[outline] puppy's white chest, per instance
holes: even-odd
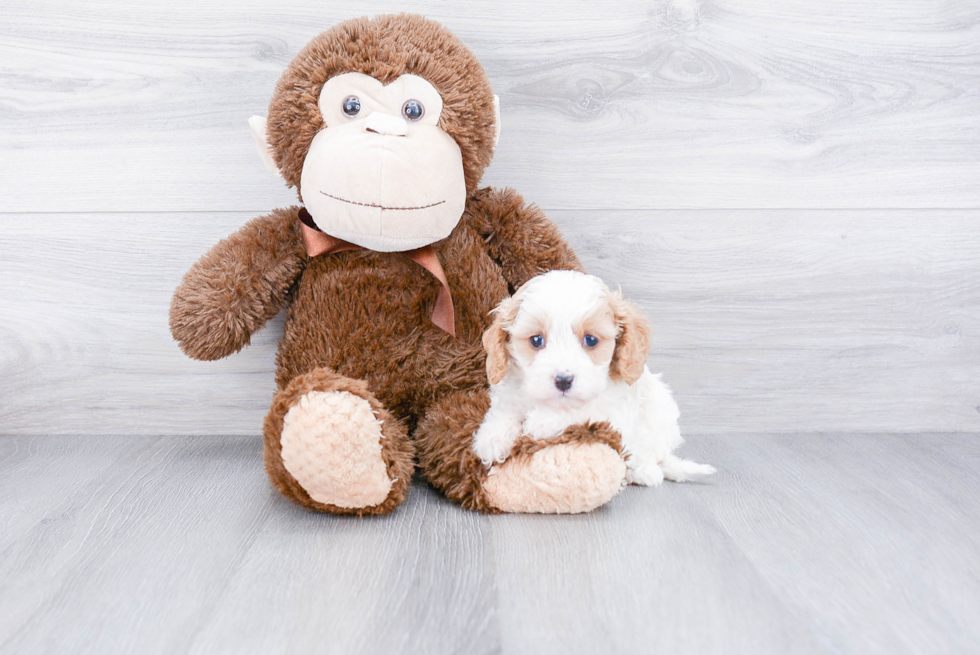
[[[635,391],[631,386],[621,382],[611,384],[605,392],[593,400],[578,407],[568,408],[558,408],[542,405],[527,409],[523,424],[524,434],[536,439],[548,438],[562,433],[568,426],[590,422],[609,422],[623,437],[625,441],[630,439],[635,431],[640,409]]]
[[[558,409],[544,406],[534,407],[528,410],[523,422],[523,434],[535,439],[544,439],[560,435],[568,426],[590,422],[610,421],[611,417],[599,408],[590,403],[582,407]]]

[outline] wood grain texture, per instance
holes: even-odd
[[[486,183],[514,186],[553,215],[591,268],[641,302],[657,323],[654,366],[663,370],[678,392],[687,431],[706,432],[813,430],[887,431],[978,430],[980,411],[976,221],[980,200],[980,7],[966,0],[894,5],[871,2],[625,0],[612,10],[595,3],[565,3],[555,12],[538,3],[507,2],[461,8],[443,0],[426,0],[412,9],[444,22],[475,49],[502,99],[504,132]],[[291,1],[273,6],[258,0],[124,4],[96,1],[66,3],[14,1],[0,11],[0,434],[235,434],[256,432],[271,396],[274,347],[282,322],[274,320],[247,351],[219,363],[199,364],[182,358],[165,330],[168,297],[186,268],[210,246],[252,216],[296,199],[260,166],[245,124],[249,114],[263,113],[275,81],[289,60],[315,33],[352,15],[348,4]],[[405,9],[397,2],[366,2],[355,11],[366,14]],[[733,211],[732,207],[818,208]],[[843,207],[868,207],[868,211],[824,211]],[[721,208],[716,211],[655,208]]]
[[[910,207],[980,208],[980,6],[970,0],[894,3],[848,0],[815,3],[804,0],[624,0],[612,6],[582,2],[527,3],[514,0],[466,7],[444,0],[423,0],[411,8],[443,22],[460,35],[484,63],[502,104],[504,130],[488,183],[515,186],[550,209]],[[0,7],[0,212],[57,211],[266,211],[295,197],[261,167],[245,125],[250,114],[264,114],[275,82],[290,58],[316,33],[352,15],[405,10],[403,1],[347,3],[182,0],[131,5],[101,1],[63,3],[15,0]]]
[[[971,431],[980,429],[980,285],[980,211],[819,211],[551,212],[589,269],[637,300],[653,321],[655,335],[650,363],[674,388],[682,410],[682,429],[695,433],[810,431]],[[215,242],[244,223],[251,214],[140,214],[121,222],[116,215],[0,215],[0,395],[0,434],[257,434],[272,397],[274,356],[282,321],[272,321],[244,351],[219,362],[198,363],[182,356],[168,333],[167,316],[171,293],[188,267]]]
[[[683,452],[721,469],[708,483],[628,489],[602,509],[584,516],[483,516],[462,511],[417,482],[406,503],[392,516],[359,520],[308,513],[280,498],[263,479],[259,439],[235,437],[3,437],[0,447],[0,652],[147,653],[597,653],[968,653],[979,640],[980,586],[975,565],[980,559],[980,439],[975,435],[786,435],[693,438]]]
[[[0,436],[0,472],[0,652],[635,653],[967,653],[977,649],[980,608],[980,381],[980,6],[971,0],[883,3],[866,0],[643,0],[480,4],[422,0],[411,7],[455,30],[484,63],[502,104],[504,133],[484,183],[515,187],[557,221],[590,269],[638,300],[656,324],[652,364],[674,386],[691,440],[682,452],[721,469],[707,484],[628,490],[600,511],[579,517],[482,516],[461,511],[418,482],[405,505],[390,517],[356,520],[306,513],[276,495],[263,477],[260,440],[255,436],[272,396],[274,353],[282,318],[255,336],[251,348],[218,363],[191,362],[182,356],[167,333],[168,299],[183,273],[208,247],[252,217],[296,198],[261,167],[245,123],[251,114],[264,114],[274,83],[292,56],[317,32],[353,15],[403,11],[405,2],[329,3],[207,0],[135,3],[6,0],[0,7]]]

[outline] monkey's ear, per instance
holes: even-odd
[[[282,176],[275,162],[271,149],[268,144],[266,134],[266,118],[259,116],[252,116],[249,120],[249,125],[259,153],[260,158],[266,169],[276,176],[282,178]]]
[[[494,121],[495,119],[494,128],[494,148],[496,148],[499,138],[501,130],[500,115],[500,106],[499,97],[495,94],[493,98],[494,110]]]

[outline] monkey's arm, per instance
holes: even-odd
[[[171,333],[185,354],[198,360],[216,360],[238,351],[250,342],[250,337],[284,306],[290,289],[308,261],[297,216],[297,207],[276,210],[272,213],[252,220],[235,233],[219,242],[188,271],[173,296],[169,317]]]
[[[514,290],[534,276],[552,270],[584,270],[575,253],[563,238],[558,229],[537,206],[526,204],[521,196],[512,189],[499,189],[486,188],[478,191],[471,200],[470,209],[477,230],[488,244],[490,256],[502,265],[505,279]]]

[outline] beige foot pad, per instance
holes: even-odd
[[[621,490],[626,472],[625,464],[620,454],[605,444],[597,443],[565,443],[543,449],[526,458],[513,459],[492,467],[483,487],[495,508],[507,512],[532,513],[580,513],[590,511],[606,503]]]
[[[282,459],[286,469],[315,501],[345,508],[363,508],[380,504],[387,498],[392,486],[381,452],[382,427],[368,402],[357,395],[344,391],[310,391],[286,413],[281,435]]]

